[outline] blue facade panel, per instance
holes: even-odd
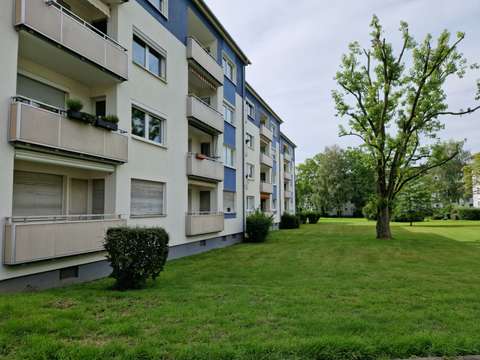
[[[224,98],[233,105],[236,106],[236,87],[234,83],[230,81],[227,77],[224,77]]]
[[[227,191],[237,192],[236,183],[236,170],[228,167],[224,167],[224,190]]]
[[[235,130],[236,130],[234,126],[226,122],[224,122],[224,144],[229,146],[233,148],[236,148],[236,135]]]

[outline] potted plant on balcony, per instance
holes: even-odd
[[[208,158],[206,155],[199,153],[196,154],[196,159],[200,160],[204,160]]]
[[[103,128],[107,130],[116,131],[118,130],[118,126],[119,118],[115,115],[108,115],[106,116],[98,116],[95,121],[95,126]]]
[[[81,111],[83,108],[83,104],[81,100],[75,99],[70,99],[68,100],[67,101],[67,114],[68,118],[92,124],[94,120],[93,116],[87,113]]]

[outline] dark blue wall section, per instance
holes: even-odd
[[[237,191],[236,186],[236,170],[228,167],[224,167],[224,190],[227,191],[231,191],[235,192]]]
[[[226,122],[224,124],[224,144],[225,144],[233,148],[236,148],[236,144],[235,127],[230,124]]]
[[[224,98],[233,105],[236,106],[236,95],[237,89],[234,83],[230,81],[227,77],[224,77]]]

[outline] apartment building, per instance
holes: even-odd
[[[1,55],[0,114],[0,238],[1,242],[0,289],[43,288],[107,276],[110,272],[103,250],[104,231],[115,226],[161,226],[170,233],[171,258],[181,257],[240,242],[243,237],[245,218],[252,196],[265,212],[276,212],[277,223],[282,211],[294,211],[294,144],[280,133],[281,120],[249,90],[245,80],[245,69],[251,62],[202,0],[5,0],[0,15],[0,43],[6,51]],[[248,130],[253,126],[258,129],[253,142],[258,143],[259,182],[255,192],[250,186]],[[246,121],[249,98],[260,105],[258,119]],[[283,161],[288,161],[290,178],[288,201],[283,190],[287,176]],[[83,105],[82,109],[74,108],[72,99]],[[267,115],[270,123],[259,115]],[[266,153],[262,161],[261,149]],[[282,153],[288,147],[288,156]]]
[[[473,197],[472,204],[473,202],[473,207],[478,208],[480,208],[480,178],[477,176],[473,176],[472,179],[472,185],[473,189],[472,190]]]

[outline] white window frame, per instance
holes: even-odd
[[[253,119],[255,118],[255,114],[256,110],[255,106],[251,101],[247,99],[246,102],[247,112],[247,116]],[[252,110],[252,114],[250,114],[250,110],[249,112],[250,107]]]
[[[146,71],[150,74],[161,80],[166,83],[167,82],[168,64],[167,55],[167,51],[163,48],[151,40],[144,34],[136,28],[134,28],[132,39],[132,62],[137,66]],[[141,64],[135,61],[133,54],[133,47],[134,37],[139,38],[145,45],[145,64]],[[160,64],[161,74],[156,74],[149,69],[149,58],[150,48],[160,55],[163,59]]]
[[[255,145],[254,143],[255,139],[253,135],[247,132],[246,135],[247,140],[249,140],[247,144],[247,146],[250,150],[254,150],[255,149]],[[248,139],[249,138],[251,139]]]
[[[149,180],[138,178],[131,178],[130,191],[130,218],[145,218],[166,217],[167,215],[167,183],[165,182],[159,181]],[[134,181],[147,182],[161,184],[163,185],[163,197],[162,202],[163,206],[162,213],[156,214],[133,214],[132,211],[132,185]]]
[[[236,84],[237,78],[237,71],[235,62],[224,52],[222,56],[222,66],[224,74],[225,78],[226,77],[235,84]],[[225,63],[229,64],[232,70],[232,76],[228,75],[227,73]]]
[[[275,136],[276,138],[276,132],[277,128],[276,124],[272,121],[270,121],[270,129],[272,132],[274,137]]]
[[[224,144],[223,149],[223,158],[224,166],[235,169],[236,163],[235,154],[236,156],[236,149],[226,144]],[[226,149],[229,149],[231,152],[232,160],[232,164],[228,164],[227,161],[226,153]]]
[[[224,121],[234,126],[236,125],[236,112],[235,107],[225,100],[224,99],[223,106],[224,110],[223,111],[224,117]],[[231,112],[232,120],[231,122],[226,119],[225,116],[225,111],[226,109],[230,111]]]
[[[223,209],[224,207],[224,213],[227,214],[236,214],[236,205],[237,207],[236,200],[236,194],[238,193],[230,191],[225,191],[224,189],[223,194],[223,198],[224,204]],[[225,193],[228,193],[233,195],[233,205],[230,212],[226,211],[225,200]]]
[[[165,117],[155,112],[146,109],[140,105],[136,104],[137,103],[132,102],[131,106],[130,121],[130,133],[132,138],[149,143],[150,144],[158,146],[165,148],[167,147],[167,121]],[[141,112],[145,113],[145,136],[143,137],[133,134],[132,129],[133,131],[132,124],[132,114],[134,108]],[[151,117],[155,117],[161,121],[161,132],[162,138],[160,143],[149,139],[149,124]]]
[[[249,212],[254,212],[255,210],[255,196],[247,196],[246,199],[246,211]],[[249,200],[251,200],[251,204],[252,206],[253,207],[249,208]]]
[[[157,7],[156,4],[154,4],[153,0],[148,0],[151,5],[156,9],[167,19],[168,19],[168,11],[169,7],[168,4],[168,0],[160,0],[160,8]]]
[[[254,180],[255,176],[255,165],[250,163],[247,163],[247,179],[250,180]]]

